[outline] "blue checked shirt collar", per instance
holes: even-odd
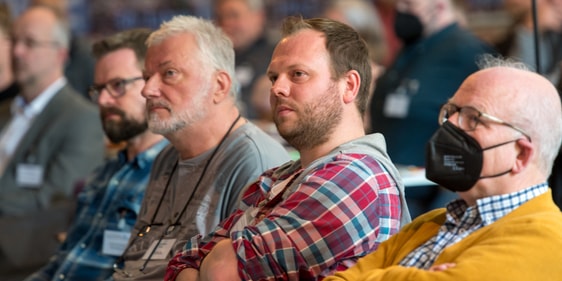
[[[518,207],[530,200],[548,191],[548,186],[546,182],[512,193],[494,196],[478,199],[475,206],[468,206],[465,201],[460,199],[453,201],[446,206],[446,220],[437,234],[406,256],[399,264],[403,266],[414,267],[422,269],[429,269],[444,249],[462,240],[475,231],[483,227],[491,224],[502,218]]]
[[[482,226],[486,226],[498,220],[526,202],[544,193],[548,190],[548,187],[547,182],[532,186],[514,193],[492,196],[476,200],[476,206],[470,207],[462,200],[455,200],[447,205],[447,223],[458,224],[462,219],[466,222],[472,221],[474,223],[482,222]]]

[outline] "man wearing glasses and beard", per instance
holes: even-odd
[[[97,169],[87,180],[82,191],[78,196],[78,207],[74,223],[69,230],[66,239],[57,252],[45,266],[26,280],[58,280],[62,276],[68,280],[102,280],[110,277],[113,272],[112,266],[125,249],[132,228],[136,220],[154,159],[168,143],[161,135],[154,134],[149,131],[145,114],[145,101],[140,92],[145,84],[142,75],[146,50],[145,42],[151,31],[147,29],[134,29],[115,34],[94,44],[93,52],[97,60],[95,68],[94,84],[89,91],[91,98],[99,105],[102,124],[107,137],[112,143],[124,143],[124,149],[119,151],[116,158],[108,161]]]

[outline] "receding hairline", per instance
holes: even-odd
[[[507,86],[514,88],[544,87],[544,90],[548,91],[557,92],[555,86],[547,79],[543,76],[527,69],[507,66],[494,66],[480,70],[473,74],[476,77],[480,79],[486,77],[485,79],[495,79],[508,82]]]

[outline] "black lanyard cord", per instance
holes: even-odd
[[[217,152],[224,142],[234,127],[241,117],[241,115],[239,114],[221,140],[215,148],[212,153],[205,165],[200,175],[192,193],[189,198],[184,205],[182,209],[175,222],[167,227],[165,231],[163,231],[156,243],[151,252],[139,270],[143,272],[151,258],[165,236],[171,233],[175,228],[175,227],[180,225],[180,221],[188,206],[191,201],[196,193],[203,178],[209,166]],[[153,220],[154,220],[162,202],[165,194],[163,194],[159,203],[158,208],[153,216]],[[169,180],[168,183],[164,192],[168,190]]]
[[[239,114],[227,131],[219,143],[215,148],[205,165],[200,175],[192,193],[177,218],[175,223],[171,224],[160,236],[151,252],[142,266],[139,270],[142,272],[165,236],[172,232],[176,226],[180,225],[180,220],[187,209],[187,207],[197,191],[202,180],[207,170],[215,155],[233,129],[237,122],[241,119],[241,115]],[[151,225],[156,225],[154,222],[164,200],[164,198],[168,190],[173,176],[178,166],[179,160],[175,162],[175,163],[168,179],[167,180],[165,188],[160,198],[156,209],[149,224],[141,228],[138,232],[136,236],[127,247],[114,265],[115,269],[118,263],[124,262],[124,257],[127,252],[140,236],[142,237],[151,230]]]
[[[115,270],[118,268],[118,264],[123,262],[125,255],[129,250],[136,242],[138,238],[143,236],[150,231],[152,225],[155,225],[154,222],[156,216],[160,208],[164,198],[165,194],[166,194],[172,178],[177,168],[179,161],[176,161],[171,171],[166,183],[163,193],[160,198],[155,212],[152,217],[150,224],[144,226],[140,228],[136,235],[131,242],[127,246],[123,252],[116,261],[113,266]],[[130,277],[130,274],[126,273],[125,274]]]

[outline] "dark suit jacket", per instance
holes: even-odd
[[[0,132],[10,120],[11,114],[11,105],[15,96],[19,93],[20,89],[18,85],[14,82],[7,88],[1,90],[0,93]]]
[[[439,127],[437,120],[440,108],[455,92],[461,84],[469,75],[478,70],[476,62],[478,56],[487,53],[494,53],[493,49],[468,31],[457,24],[453,24],[426,38],[422,39],[414,45],[405,46],[394,62],[377,81],[374,93],[370,104],[371,122],[372,132],[382,133],[387,141],[387,151],[394,163],[405,165],[425,166],[425,146],[433,134]],[[385,109],[393,108],[386,104],[390,99],[389,95],[400,93],[407,99],[402,100],[406,106],[395,107],[392,109],[406,108],[407,115],[402,117],[386,114]]]
[[[0,263],[12,269],[45,263],[54,252],[58,244],[55,239],[55,234],[66,230],[72,211],[73,193],[76,182],[84,177],[103,161],[104,153],[103,132],[97,108],[73,90],[70,86],[66,85],[52,98],[43,110],[36,118],[18,146],[0,181]],[[18,186],[17,179],[17,169],[20,164],[32,164],[42,166],[44,171],[43,183],[40,187],[30,188]]]

